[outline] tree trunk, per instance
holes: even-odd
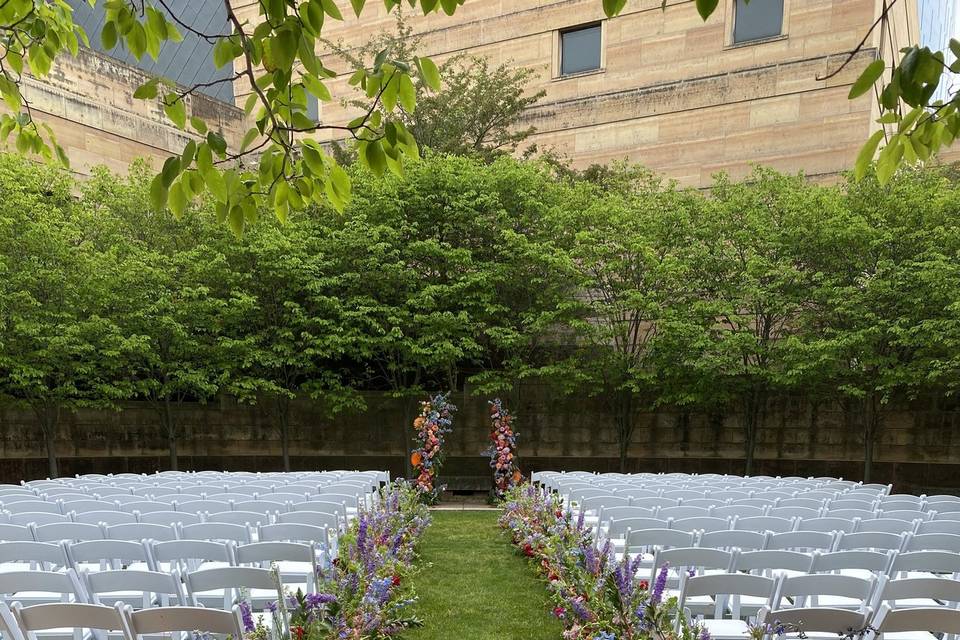
[[[872,392],[865,398],[864,425],[864,458],[863,481],[865,484],[871,482],[872,472],[872,467],[874,456],[874,442],[879,420],[879,413],[877,403],[877,394]]]
[[[178,463],[177,437],[176,426],[170,401],[168,398],[163,401],[163,421],[167,432],[168,438],[170,469],[175,471],[179,470]]]
[[[753,474],[757,436],[759,428],[759,422],[760,412],[764,397],[763,392],[758,389],[754,389],[749,392],[745,401],[744,414],[743,418],[745,430],[745,475],[749,476]]]
[[[44,411],[43,428],[48,464],[48,471],[50,479],[59,477],[59,467],[56,452],[56,433],[59,420],[59,406],[55,409],[49,406],[45,406]]]
[[[619,471],[625,474],[628,454],[632,439],[634,427],[632,393],[628,392],[622,392],[617,399],[617,410],[616,420],[618,428],[619,454]]]
[[[277,413],[280,430],[283,468],[286,473],[291,471],[289,447],[289,398],[277,396]]]

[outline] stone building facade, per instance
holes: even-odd
[[[851,102],[847,97],[851,84],[866,65],[879,54],[889,59],[900,46],[918,41],[917,1],[896,3],[888,24],[870,34],[860,54],[842,71],[826,79],[869,32],[884,3],[875,0],[723,0],[712,18],[702,22],[691,0],[639,0],[630,0],[620,17],[605,19],[600,0],[469,0],[451,17],[440,13],[424,17],[410,13],[409,24],[421,39],[422,52],[442,61],[458,54],[485,56],[494,64],[508,61],[535,70],[530,92],[545,90],[546,96],[527,113],[526,121],[538,130],[531,140],[542,149],[551,147],[580,167],[624,159],[638,162],[690,186],[709,186],[713,174],[723,170],[736,177],[748,173],[755,162],[790,172],[802,171],[811,176],[833,176],[851,166],[861,145],[875,127],[876,99],[869,94]],[[361,18],[355,18],[346,0],[339,0],[346,21],[326,21],[325,36],[350,48],[360,46],[377,33],[394,30],[394,18],[386,13],[382,3],[369,2]],[[356,114],[346,106],[325,104],[321,116],[327,122],[343,124]],[[344,76],[330,86],[335,96],[351,95]],[[237,100],[243,100],[244,89],[237,87]],[[256,12],[255,3],[243,9]]]

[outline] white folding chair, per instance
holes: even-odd
[[[727,531],[720,531],[704,532],[700,537],[698,545],[702,547],[728,550],[737,549],[747,551],[763,549],[766,543],[766,534],[753,531],[742,531],[731,530]]]
[[[81,523],[66,522],[64,523],[54,523],[37,526],[34,530],[34,535],[37,541],[46,542],[73,541],[99,540],[105,538],[103,528],[97,525]]]
[[[700,532],[713,531],[722,531],[731,529],[732,519],[703,516],[704,517],[694,517],[682,518],[669,521],[669,528],[684,531],[696,531]]]
[[[840,532],[837,537],[834,549],[838,551],[851,550],[872,550],[887,551],[891,550],[898,551],[903,547],[907,540],[906,536],[897,534],[878,532],[868,532],[846,533]]]
[[[960,554],[950,551],[911,551],[898,553],[894,559],[888,575],[894,578],[937,577],[944,577],[954,579],[960,579]]]
[[[25,512],[23,513],[10,513],[10,523],[16,525],[34,525],[38,526],[59,523],[68,523],[73,522],[68,514],[40,512]]]
[[[834,547],[836,536],[832,533],[816,531],[791,531],[793,532],[775,533],[769,535],[766,548],[773,550],[792,550],[803,551],[830,550]]]
[[[250,527],[243,525],[213,522],[204,522],[197,524],[185,525],[180,528],[180,538],[186,540],[232,541],[238,543],[247,543],[252,542]]]
[[[960,553],[960,535],[950,534],[929,533],[910,536],[903,548],[903,551],[950,551],[956,553]]]
[[[771,516],[749,516],[736,519],[733,524],[733,529],[738,530],[753,531],[763,533],[767,532],[778,533],[793,531],[796,526],[796,520],[792,518],[786,518]]]
[[[915,577],[917,578],[894,579],[882,578],[878,586],[876,600],[874,604],[875,610],[884,603],[894,608],[937,607],[945,605],[955,609],[960,605],[960,581],[938,577]]]
[[[855,532],[866,532],[887,533],[901,535],[907,532],[914,531],[915,523],[911,521],[887,518],[878,518],[874,520],[861,520],[855,529]]]
[[[844,550],[825,553],[814,552],[813,563],[809,573],[833,573],[867,579],[877,579],[886,574],[889,570],[896,552],[894,551]]]
[[[797,531],[830,532],[845,532],[849,533],[853,531],[857,523],[852,520],[848,520],[844,518],[818,517],[820,518],[800,519],[797,526]]]
[[[698,576],[690,577],[686,574],[682,574],[679,604],[681,611],[688,611],[697,617],[697,606],[690,607],[695,598],[704,599],[708,598],[713,600],[712,610],[700,610],[698,623],[704,627],[715,640],[741,640],[748,635],[748,618],[757,613],[759,609],[752,612],[745,610],[742,601],[746,597],[769,603],[774,596],[777,584],[777,580],[761,576],[737,573]]]
[[[241,545],[236,548],[235,555],[238,565],[259,567],[267,569],[276,564],[283,583],[292,593],[301,590],[305,593],[312,593],[316,591],[316,577],[317,567],[315,546],[300,542],[280,542],[270,541]]]
[[[823,607],[817,608],[796,608],[770,611],[767,607],[758,614],[758,626],[775,625],[784,628],[783,638],[795,638],[801,636],[810,640],[835,640],[839,637],[856,637],[866,629],[870,611],[860,611]],[[768,637],[779,637],[775,633]]]
[[[0,524],[0,541],[10,542],[25,541],[35,541],[32,529],[26,526],[17,524]]]

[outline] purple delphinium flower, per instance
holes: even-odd
[[[314,609],[326,604],[337,601],[337,597],[335,595],[326,593],[310,593],[305,596],[305,600],[307,608]]]
[[[711,637],[709,632],[707,628],[703,627],[704,628],[701,628],[698,640],[711,640]]]
[[[270,601],[272,602],[268,602],[266,606],[267,610],[271,613],[276,613],[276,612],[278,608],[278,603],[275,601]]]
[[[666,587],[669,569],[669,563],[665,563],[661,568],[658,574],[651,593],[650,599],[653,604],[658,604],[662,601],[663,593]]]
[[[254,631],[255,625],[250,604],[246,601],[239,601],[239,608],[244,631],[248,633]]]

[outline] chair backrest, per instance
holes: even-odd
[[[918,510],[880,510],[878,517],[912,521],[915,520],[925,520],[930,519],[930,513]]]
[[[133,562],[143,562],[149,566],[152,562],[151,558],[144,544],[140,542],[116,540],[93,540],[68,544],[66,548],[72,564],[85,563],[97,563],[104,567],[109,566],[115,569],[119,569]]]
[[[821,517],[821,510],[798,506],[788,506],[786,507],[778,505],[769,509],[767,515],[772,517],[787,518],[810,519]]]
[[[817,518],[801,519],[798,523],[798,530],[803,531],[826,532],[852,532],[856,524],[854,521],[842,518],[821,517]]]
[[[258,565],[269,568],[271,562],[294,562],[315,564],[316,555],[313,545],[297,542],[269,542],[260,542],[237,546],[234,554],[239,565]],[[311,571],[311,575],[315,572]]]
[[[73,521],[82,523],[102,525],[110,525],[134,523],[138,521],[134,514],[121,511],[90,511],[86,512],[73,514]]]
[[[886,551],[889,550],[900,550],[906,541],[906,536],[896,534],[879,532],[859,532],[857,533],[843,533],[839,534],[835,549],[839,551],[845,550],[874,549]]]
[[[62,545],[49,542],[17,541],[15,542],[0,542],[0,563],[38,563],[46,570],[67,566],[70,562]]]
[[[842,497],[827,502],[826,507],[828,511],[850,509],[874,512],[878,503],[876,500],[858,499]]]
[[[940,500],[934,501],[928,499],[926,505],[927,511],[935,511],[942,514],[945,513],[955,513],[960,511],[960,501],[951,500],[947,501]]]
[[[67,523],[71,522],[70,516],[66,514],[41,512],[29,512],[19,513],[10,513],[10,523],[17,525],[43,525],[57,523]]]
[[[135,541],[146,540],[155,540],[159,541],[172,540],[177,538],[176,531],[173,526],[167,525],[140,523],[133,524],[123,524],[106,527],[106,538],[116,540],[131,540]]]
[[[262,513],[247,511],[225,511],[217,513],[211,513],[206,516],[206,522],[215,523],[229,523],[239,525],[255,526],[263,524],[270,524],[271,518],[269,513]]]
[[[680,501],[674,498],[654,497],[644,497],[640,498],[634,498],[630,501],[632,506],[647,509],[655,509],[678,506]]]
[[[869,520],[876,519],[878,514],[874,510],[852,509],[827,509],[824,515],[828,518],[837,518],[849,520],[857,519],[862,520]]]
[[[729,531],[720,531],[704,532],[701,536],[699,542],[699,546],[708,548],[723,549],[760,550],[766,545],[766,534],[753,531],[739,531],[731,530]]]
[[[690,517],[677,519],[670,521],[670,528],[685,531],[719,531],[731,529],[732,519],[727,518],[705,517]]]
[[[771,576],[776,572],[787,571],[809,572],[813,562],[813,555],[796,551],[780,550],[758,550],[756,551],[743,551],[737,554],[733,563],[733,570]]]
[[[927,550],[950,551],[956,553],[960,553],[960,535],[952,534],[948,534],[930,533],[910,536],[903,548],[903,551],[922,551]]]
[[[766,532],[781,533],[795,530],[796,522],[793,518],[787,518],[771,516],[751,516],[747,517],[737,518],[733,525],[734,529],[739,530],[754,531],[764,533]]]
[[[960,554],[950,551],[911,551],[897,554],[890,569],[890,575],[896,577],[899,573],[914,572],[927,572],[941,574],[960,574]]]
[[[710,509],[701,507],[689,507],[681,505],[674,507],[663,507],[658,512],[657,517],[661,519],[682,519],[696,517],[710,517]]]
[[[174,503],[174,510],[189,513],[216,513],[230,510],[230,503],[227,501],[221,501],[210,499],[202,500],[190,500]]]
[[[272,492],[263,492],[258,494],[259,499],[282,503],[285,504],[289,503],[294,504],[305,502],[307,499],[306,493],[295,493],[291,491],[274,491]],[[289,487],[283,487],[283,489],[289,489]]]
[[[626,540],[626,552],[632,553],[657,547],[667,548],[674,547],[693,547],[695,538],[694,533],[668,529],[643,529],[629,531]]]
[[[651,583],[655,580],[659,569],[667,564],[672,569],[678,571],[686,570],[696,572],[703,569],[719,569],[723,571],[732,571],[733,553],[727,551],[697,547],[687,547],[683,548],[661,549],[655,553],[651,576]]]
[[[204,562],[216,562],[234,566],[235,562],[232,547],[233,542],[219,542],[207,540],[194,540],[178,540],[155,542],[151,544],[151,556],[158,565],[162,563],[185,570],[195,570],[201,567]]]
[[[741,573],[726,573],[724,574],[713,574],[691,577],[687,574],[681,574],[680,609],[684,608],[687,598],[709,596],[715,599],[716,605],[713,618],[723,619],[725,610],[729,607],[733,619],[740,618],[740,598],[728,598],[722,596],[748,596],[758,598],[766,598],[769,603],[773,598],[777,583],[776,579]]]
[[[21,592],[36,592],[55,595],[62,601],[76,601],[83,602],[86,598],[86,594],[77,575],[71,568],[65,571],[52,572],[48,571],[20,571],[0,572],[0,594],[12,595]]]
[[[3,507],[13,513],[52,513],[59,514],[63,513],[58,502],[49,502],[41,500],[35,496],[31,500],[17,500],[15,504],[11,504],[12,500],[3,501]]]
[[[706,490],[675,489],[673,490],[667,490],[662,492],[662,497],[668,498],[672,498],[680,500],[705,498],[706,494]]]
[[[198,594],[202,592],[223,591],[223,595],[225,606],[234,601],[240,591],[252,589],[277,590],[277,599],[283,598],[283,594],[279,589],[272,571],[266,568],[233,566],[202,569],[186,573],[184,581],[188,596],[193,600],[194,604],[198,604]]]
[[[766,508],[761,506],[741,505],[730,504],[716,507],[712,511],[712,515],[716,517],[736,517],[740,519],[750,517],[760,517],[766,514]]]
[[[619,538],[627,535],[628,531],[636,531],[646,529],[669,529],[669,521],[654,518],[638,517],[621,518],[611,520],[607,532],[607,536],[611,538]]]
[[[132,513],[136,512],[142,515],[153,512],[173,511],[172,505],[164,502],[144,501],[142,500],[126,502],[120,504],[120,510],[126,512]]]
[[[623,520],[621,519],[640,517],[652,518],[656,517],[656,509],[652,509],[633,506],[619,506],[615,507],[604,508],[600,516],[601,520],[607,522],[614,519]]]
[[[288,504],[278,501],[273,501],[266,499],[259,499],[257,500],[235,501],[233,504],[233,510],[268,514],[272,514],[289,511]]]
[[[803,507],[818,512],[822,510],[823,506],[823,500],[809,497],[795,497],[783,499],[778,502],[778,507]],[[804,496],[809,496],[812,492],[807,492]]]
[[[60,541],[75,541],[96,540],[105,538],[103,528],[97,525],[91,524],[68,522],[46,524],[35,527],[34,534],[37,541],[55,542]]]
[[[877,632],[878,638],[882,638],[884,633],[927,632],[933,634],[960,634],[960,610],[952,609],[945,607],[924,607],[900,609],[893,609],[888,605],[883,605],[875,618],[873,625]]]
[[[894,555],[893,551],[886,552],[858,550],[845,550],[825,553],[815,553],[813,557],[813,564],[809,573],[823,573],[854,569],[871,571],[879,575],[887,572],[891,566]]]
[[[118,511],[118,503],[103,500],[87,499],[83,500],[63,500],[61,507],[64,513],[72,512],[77,513],[82,513],[94,511]]]
[[[896,601],[901,600],[922,599],[927,600],[932,599],[955,608],[960,601],[960,581],[935,577],[918,577],[914,578],[894,579],[883,581],[878,589],[879,593],[877,603],[884,602],[895,608],[902,608]]]
[[[101,631],[123,632],[126,628],[125,621],[117,607],[97,604],[75,603],[50,603],[22,607],[15,603],[14,612],[19,627],[30,638],[36,638],[36,631],[72,628],[76,630],[87,629]]]
[[[198,514],[168,510],[159,510],[147,513],[140,513],[139,522],[146,524],[170,525],[181,524],[195,524],[201,522],[202,518]]]
[[[901,534],[905,532],[912,531],[914,527],[914,523],[910,521],[888,518],[878,518],[874,520],[861,520],[855,530],[857,532],[879,532],[897,534]]]
[[[98,604],[111,603],[123,598],[124,604],[137,608],[148,608],[155,600],[159,600],[161,606],[168,606],[172,600],[180,604],[184,603],[183,595],[178,577],[175,573],[134,570],[127,569],[106,571],[84,574],[88,591],[93,601]],[[138,594],[135,601],[128,601],[130,592]]]
[[[768,624],[779,624],[787,629],[787,634],[791,634],[791,629],[801,629],[805,632],[815,632],[835,634],[839,637],[856,637],[856,633],[866,628],[870,612],[826,607],[803,607],[771,611],[765,610],[761,612],[759,622],[761,626]]]
[[[847,575],[829,574],[812,574],[786,577],[782,582],[773,608],[779,609],[785,601],[793,600],[795,607],[806,607],[809,601],[811,606],[818,606],[817,599],[821,596],[843,597],[859,601],[859,609],[863,611],[868,607],[876,582],[875,578],[866,579]]]
[[[229,541],[240,543],[248,543],[252,541],[249,526],[227,523],[207,522],[197,524],[181,526],[181,539]]]
[[[230,611],[211,609],[200,607],[182,607],[178,606],[147,609],[126,613],[132,635],[138,636],[177,632],[194,632],[218,634],[238,638],[243,638],[243,628],[239,608],[235,606]]]
[[[769,536],[767,544],[767,549],[802,550],[830,550],[834,547],[835,537],[833,533],[814,531],[794,531],[782,533],[774,533]]]
[[[0,541],[34,541],[33,531],[27,526],[15,524],[5,524],[0,524]]]
[[[328,528],[306,524],[288,523],[279,523],[271,525],[264,525],[259,528],[258,540],[262,542],[296,542],[327,546],[330,542]]]

